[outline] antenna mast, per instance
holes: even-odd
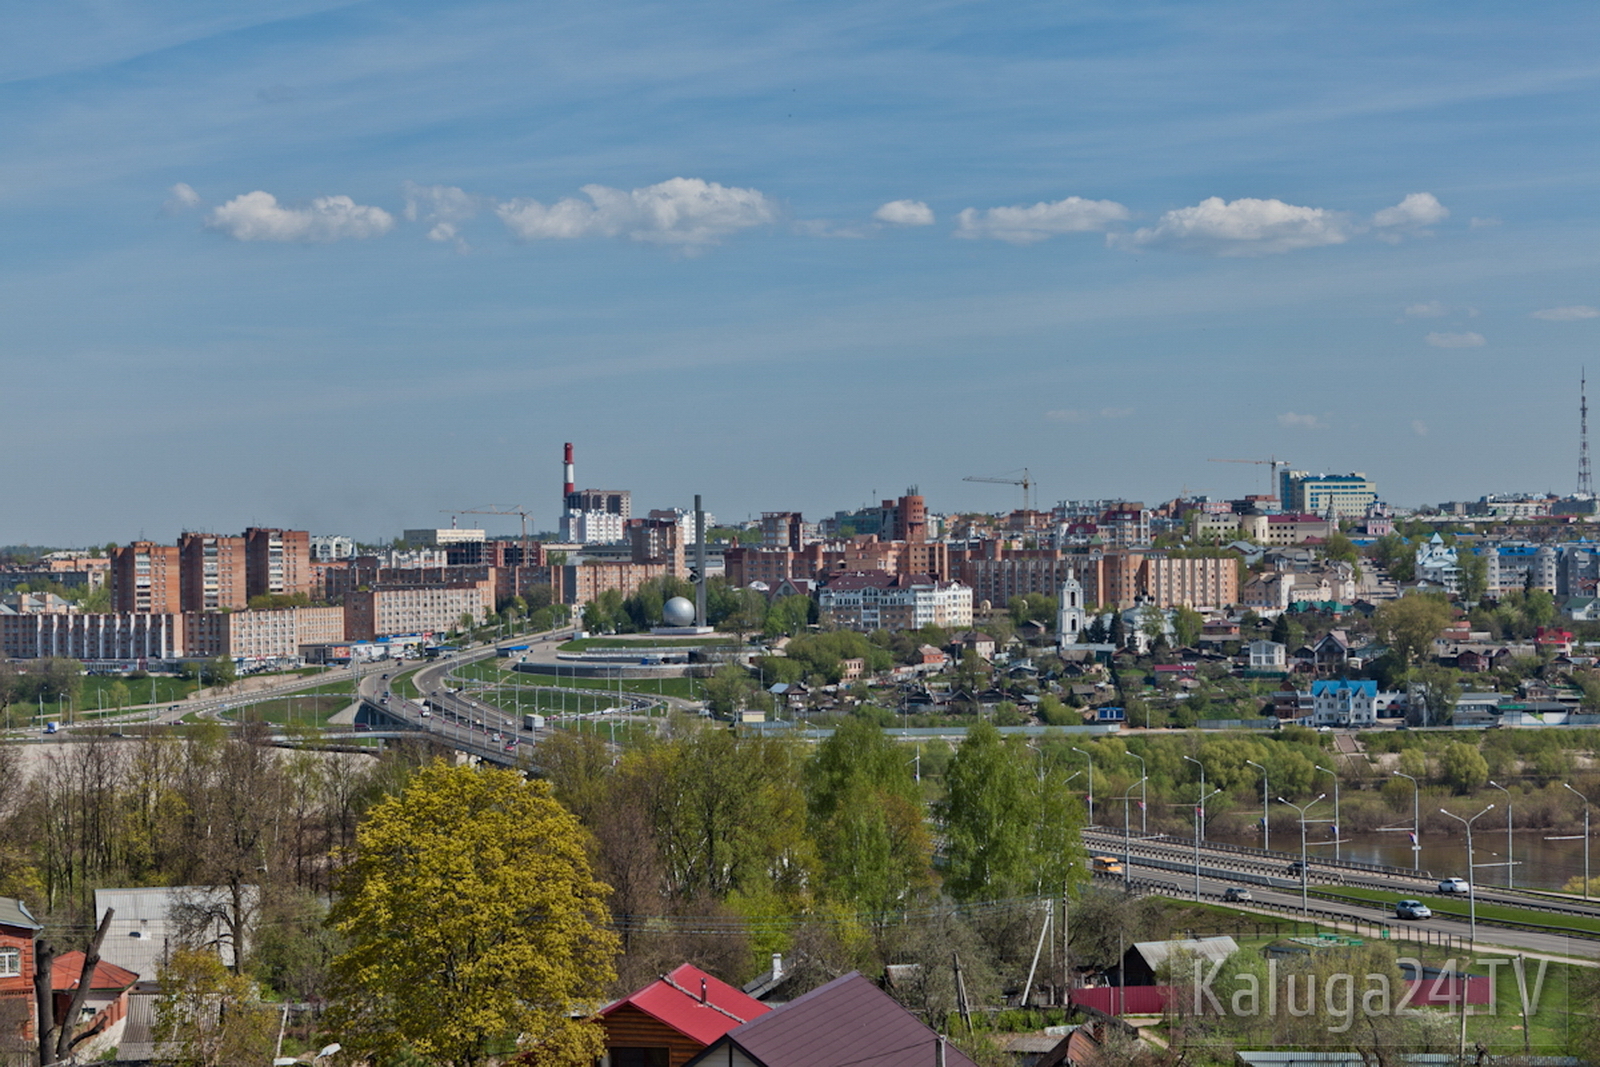
[[[1581,371],[1580,384],[1580,449],[1577,492],[1577,496],[1591,498],[1594,494],[1590,465],[1587,430],[1586,369]]]

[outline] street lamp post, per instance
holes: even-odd
[[[1262,787],[1263,809],[1262,825],[1263,833],[1263,851],[1270,851],[1269,798],[1269,781],[1267,769],[1263,765],[1250,760],[1245,760],[1247,764],[1255,767],[1261,771],[1263,776]]]
[[[1198,811],[1200,823],[1204,822],[1204,802],[1206,795],[1206,784],[1205,769],[1202,763],[1196,758],[1184,756],[1184,760],[1195,764],[1200,770],[1200,792],[1201,798]],[[1197,835],[1201,832],[1197,823]]]
[[[1495,805],[1491,804],[1471,818],[1463,818],[1440,807],[1440,812],[1462,823],[1466,829],[1467,843],[1467,857],[1469,908],[1469,945],[1475,945],[1476,938],[1475,929],[1475,902],[1476,878],[1473,861],[1472,824],[1476,819],[1494,809]],[[1463,998],[1463,1012],[1465,1009],[1465,1003]]]
[[[1203,794],[1195,810],[1194,861],[1194,889],[1196,902],[1200,901],[1200,847],[1201,829],[1204,819],[1204,809],[1205,801],[1223,790],[1215,789],[1211,793]]]
[[[1083,754],[1086,758],[1088,770],[1088,784],[1087,803],[1089,826],[1095,825],[1094,812],[1093,769],[1092,757],[1083,749],[1073,746],[1070,750]]]
[[[1409,779],[1413,783],[1414,791],[1414,818],[1412,835],[1413,869],[1420,870],[1420,786],[1417,778],[1403,772],[1393,771],[1393,775]]]
[[[1336,863],[1342,859],[1340,816],[1340,786],[1338,774],[1333,770],[1317,765],[1315,769],[1332,777],[1334,784],[1334,800],[1335,808],[1333,825]]]
[[[1147,810],[1145,786],[1148,776],[1148,772],[1145,760],[1143,757],[1131,752],[1125,752],[1126,756],[1138,760],[1141,765],[1140,794],[1141,798],[1141,834],[1147,833]]]
[[[1306,825],[1307,813],[1312,805],[1326,798],[1326,794],[1320,794],[1304,805],[1296,805],[1281,797],[1277,798],[1281,802],[1296,810],[1299,816],[1301,848],[1300,872],[1302,887],[1302,916],[1308,915],[1308,863],[1306,833]]]
[[[1581,798],[1584,802],[1584,899],[1588,901],[1590,894],[1590,805],[1587,797],[1567,783],[1563,782],[1563,786]]]
[[[1141,778],[1138,782],[1131,784],[1121,797],[1124,804],[1124,837],[1125,841],[1124,858],[1124,879],[1125,889],[1129,888],[1131,881],[1131,841],[1129,803],[1134,787],[1142,787],[1145,779]]]
[[[1507,797],[1506,852],[1506,885],[1508,889],[1513,888],[1514,866],[1513,805],[1510,790],[1491,779],[1488,784],[1504,793]]]

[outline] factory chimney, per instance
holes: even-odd
[[[569,507],[575,492],[575,485],[573,455],[573,444],[569,442],[564,444],[564,458],[563,475],[564,479],[563,498],[563,504]]]

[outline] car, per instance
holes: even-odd
[[[1442,879],[1438,885],[1438,892],[1442,894],[1462,894],[1469,893],[1471,888],[1467,881],[1458,877]]]
[[[1432,914],[1431,909],[1419,900],[1409,899],[1397,902],[1394,906],[1395,916],[1401,919],[1411,919],[1415,920],[1431,918]]]
[[[1308,869],[1306,864],[1298,860],[1294,860],[1287,867],[1287,871],[1290,875],[1299,876]]]
[[[1241,902],[1249,902],[1254,899],[1249,889],[1242,887],[1228,887],[1223,892],[1222,897],[1224,901]]]

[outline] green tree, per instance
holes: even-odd
[[[167,1062],[179,1067],[233,1067],[237,1064],[268,1062],[274,1046],[277,1013],[262,1001],[256,983],[247,977],[230,973],[215,953],[206,950],[179,948],[173,952],[170,962],[158,970],[160,990],[153,1036],[157,1044],[169,1048]]]
[[[1437,725],[1447,724],[1451,719],[1456,701],[1460,698],[1459,671],[1434,663],[1424,663],[1412,668],[1408,677],[1423,702],[1425,715],[1413,715],[1418,724]]]
[[[1488,578],[1488,557],[1463,546],[1458,548],[1459,594],[1462,601],[1468,605],[1477,604],[1487,592]]]
[[[727,716],[749,705],[757,694],[757,685],[747,670],[735,663],[727,663],[720,666],[711,677],[705,680],[702,691],[713,714]]]
[[[329,922],[350,944],[333,962],[332,1028],[360,1055],[382,1059],[408,1048],[437,1063],[473,1067],[515,1048],[535,1052],[540,1062],[581,1067],[603,1052],[603,1034],[583,1016],[605,996],[619,942],[607,927],[606,888],[591,875],[583,827],[552,796],[548,783],[524,780],[514,772],[450,766],[440,761],[418,771],[400,793],[377,804],[358,828],[356,855],[345,871]]]
[[[1439,767],[1441,783],[1449,786],[1459,795],[1465,795],[1483,787],[1489,779],[1487,762],[1475,746],[1462,741],[1455,741],[1446,746],[1440,757]]]
[[[880,918],[905,907],[912,897],[931,884],[931,842],[924,825],[922,806],[906,749],[890,741],[880,726],[859,717],[846,719],[819,747],[806,769],[809,825],[816,843],[824,888],[833,899]]]
[[[1387,643],[1407,667],[1432,653],[1434,641],[1452,618],[1448,602],[1440,596],[1429,594],[1413,594],[1382,604],[1373,616],[1374,629],[1380,639]]]
[[[1175,610],[1172,620],[1176,644],[1180,647],[1195,647],[1204,625],[1203,615],[1188,606],[1180,606]]]

